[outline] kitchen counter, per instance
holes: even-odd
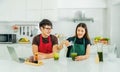
[[[104,50],[104,54],[105,53],[103,57],[104,57],[104,62],[100,63],[96,63],[95,59],[96,57],[96,49],[93,45],[91,48],[91,54],[89,58],[89,59],[81,61],[72,61],[71,58],[67,58],[65,57],[67,48],[63,48],[60,52],[60,57],[59,61],[54,61],[53,58],[49,59],[45,59],[41,61],[43,61],[43,65],[39,66],[36,66],[28,65],[24,63],[19,63],[14,61],[9,58],[7,58],[11,56],[9,56],[6,46],[8,46],[6,45],[1,48],[2,49],[4,49],[0,52],[3,52],[1,57],[0,58],[0,72],[119,72],[120,70],[120,59],[118,58],[113,57],[110,59],[106,54],[108,53],[107,49]],[[28,57],[32,55],[31,45],[29,46],[30,45],[23,47],[22,45],[22,47],[18,45],[14,44],[16,45],[9,45],[10,46],[14,46],[16,50],[16,51],[18,54],[18,56],[23,57]],[[5,57],[6,55],[7,57]],[[23,52],[24,51],[26,52]],[[20,53],[22,54],[19,54]],[[3,58],[4,57],[6,58]]]
[[[120,70],[120,59],[116,59],[112,61],[106,58],[105,60],[104,58],[104,62],[100,63],[96,63],[95,61],[95,57],[93,54],[89,59],[81,61],[72,61],[71,58],[62,57],[58,60],[60,61],[54,61],[52,57],[52,59],[48,59],[42,60],[44,64],[40,66],[35,66],[29,65],[22,63],[15,62],[11,60],[6,60],[0,59],[0,72],[119,72]]]

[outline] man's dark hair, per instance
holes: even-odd
[[[51,21],[47,19],[43,19],[39,24],[39,27],[43,27],[47,25],[50,26],[51,26],[52,29],[52,22]]]

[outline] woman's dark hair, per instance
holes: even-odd
[[[88,39],[89,41],[90,39],[88,34],[88,30],[87,27],[85,23],[79,23],[76,28],[75,33],[76,38],[77,36],[77,31],[78,27],[81,27],[85,29],[85,35],[83,37]]]
[[[39,24],[39,27],[43,27],[47,25],[50,26],[51,26],[52,29],[52,22],[51,21],[47,19],[43,19]]]

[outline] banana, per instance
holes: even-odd
[[[19,42],[29,42],[29,39],[25,38],[21,38],[20,37]]]

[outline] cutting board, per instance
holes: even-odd
[[[39,63],[28,62],[30,61],[26,61],[23,63],[30,65],[36,66],[40,66],[44,64],[43,63],[42,61],[37,62]]]

